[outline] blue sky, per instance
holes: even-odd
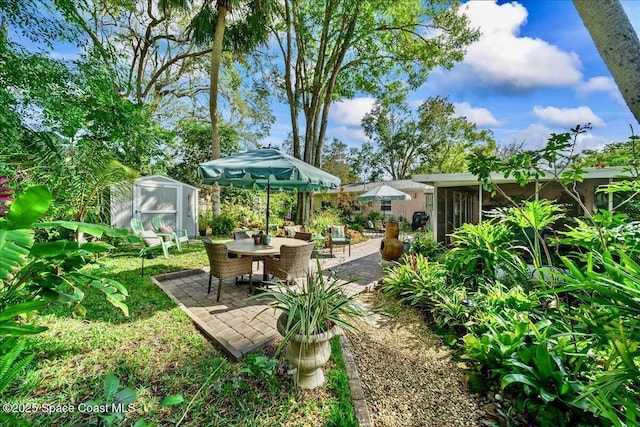
[[[414,106],[429,97],[438,95],[446,97],[455,105],[457,114],[466,117],[480,127],[493,130],[497,143],[523,142],[526,149],[541,147],[552,132],[565,132],[577,124],[592,123],[593,128],[578,139],[577,150],[600,148],[607,143],[625,141],[630,135],[629,124],[633,124],[636,134],[640,133],[639,126],[626,105],[571,1],[567,0],[535,0],[516,2],[502,2],[474,0],[463,5],[473,27],[479,27],[482,33],[480,40],[469,47],[465,60],[450,70],[435,70],[426,83],[410,96]],[[371,97],[362,96],[337,102],[332,107],[327,139],[337,138],[352,146],[358,145],[366,139],[359,122],[372,106],[374,101]],[[287,110],[276,105],[275,111],[278,119],[268,140],[277,146],[287,136],[290,126]],[[635,28],[640,34],[640,0],[623,1],[623,6]]]
[[[597,149],[608,143],[624,141],[630,136],[629,124],[633,124],[636,134],[640,134],[640,127],[633,117],[570,0],[534,0],[515,2],[472,0],[463,5],[472,26],[480,28],[482,35],[479,41],[468,47],[466,59],[449,71],[440,69],[434,70],[427,82],[409,97],[415,107],[430,96],[444,96],[455,105],[457,114],[466,117],[481,128],[492,130],[499,144],[524,143],[525,148],[541,147],[552,132],[565,132],[577,124],[592,123],[593,128],[579,139],[577,149]],[[367,140],[360,124],[363,117],[373,106],[374,98],[359,96],[353,99],[333,102],[326,140],[337,138],[351,146],[357,146]],[[288,109],[283,104],[273,103],[273,109],[277,119],[264,143],[280,146],[290,133],[291,127]],[[640,0],[623,0],[622,4],[636,30],[640,35]],[[51,55],[63,59],[77,59],[78,47],[73,44],[58,43]],[[202,108],[206,108],[207,102],[203,99]],[[29,46],[29,41],[19,40]]]

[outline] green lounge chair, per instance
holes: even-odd
[[[181,244],[185,244],[189,243],[189,239],[188,234],[186,229],[182,229],[174,230],[169,227],[165,226],[162,217],[158,216],[154,216],[151,221],[154,231],[160,236],[166,236],[173,240],[175,243],[178,251],[181,251]]]
[[[142,241],[147,248],[151,249],[160,247],[162,250],[165,258],[168,258],[168,248],[174,245],[171,240],[166,240],[162,237],[157,234],[152,230],[144,230],[143,224],[140,220],[136,218],[131,218],[130,225],[132,230],[134,234],[142,239]]]

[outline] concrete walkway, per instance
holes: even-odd
[[[223,349],[232,359],[239,360],[252,351],[277,341],[281,338],[275,328],[276,320],[279,313],[269,308],[265,301],[249,298],[249,284],[236,285],[233,279],[223,280],[220,301],[216,303],[217,278],[213,278],[211,294],[207,295],[208,275],[209,266],[199,269],[157,276],[151,278],[170,298],[188,314],[200,330]],[[351,246],[351,256],[348,256],[348,248],[334,250],[334,258],[329,258],[328,250],[324,249],[317,254],[324,275],[351,282],[346,287],[346,292],[351,295],[359,293],[371,287],[382,278],[381,257],[379,252],[381,237],[375,237],[363,243]],[[310,263],[311,272],[317,270],[315,252]],[[254,276],[262,274],[262,262],[259,271],[254,269]]]

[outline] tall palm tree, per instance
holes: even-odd
[[[193,35],[195,42],[200,45],[211,45],[210,88],[209,111],[212,128],[211,141],[211,149],[212,159],[220,159],[220,143],[218,121],[218,97],[219,73],[223,52],[242,53],[248,52],[267,41],[269,36],[269,30],[268,25],[274,4],[274,0],[205,0],[199,10],[192,18],[188,29]],[[166,13],[173,9],[188,10],[192,0],[159,0],[159,7]],[[220,215],[219,190],[215,185],[214,190],[214,215]]]
[[[640,42],[636,33],[619,0],[573,0],[574,5],[591,36],[600,54],[612,75],[625,101],[638,123],[640,123],[640,92],[637,88],[640,84]]]

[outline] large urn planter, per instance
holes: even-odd
[[[360,317],[364,314],[360,306],[354,302],[354,295],[348,295],[345,287],[348,283],[336,278],[324,279],[320,262],[316,260],[316,271],[307,273],[306,281],[296,282],[290,286],[285,283],[275,283],[273,287],[256,296],[261,299],[272,299],[270,306],[281,312],[276,323],[276,328],[283,338],[278,347],[277,353],[285,349],[285,356],[294,369],[294,380],[297,386],[308,390],[321,386],[325,381],[322,368],[329,359],[331,352],[329,340],[344,330],[354,330],[353,319]]]
[[[286,358],[294,368],[294,381],[297,386],[304,389],[312,389],[323,385],[325,381],[325,377],[322,367],[328,362],[331,353],[331,349],[329,340],[340,333],[342,331],[336,324],[326,332],[310,335],[308,338],[302,335],[295,334],[291,336],[287,343],[285,354]],[[287,337],[286,323],[287,325],[287,317],[284,313],[279,316],[277,323],[277,330],[283,337]]]
[[[387,223],[385,230],[385,236],[381,243],[380,251],[382,259],[386,261],[397,261],[404,252],[404,244],[398,239],[399,233],[399,224],[396,219],[392,218]]]

